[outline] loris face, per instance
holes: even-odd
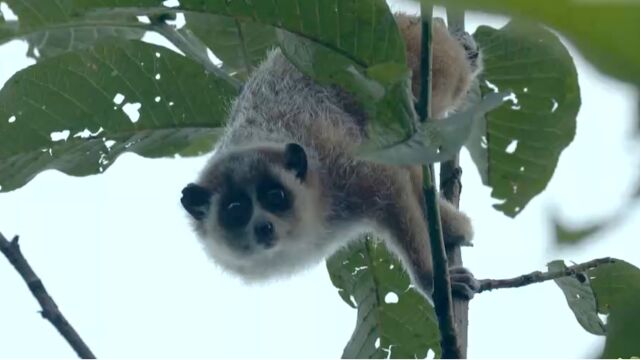
[[[306,153],[300,145],[292,143],[280,146],[259,146],[234,151],[214,157],[205,169],[197,183],[189,184],[183,189],[181,203],[193,219],[194,226],[208,253],[219,265],[247,280],[258,280],[282,273],[291,273],[291,269],[301,267],[308,261],[309,253],[318,253],[311,250],[317,246],[317,235],[322,231],[318,226],[319,195],[316,176],[309,169]]]

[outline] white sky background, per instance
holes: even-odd
[[[322,264],[292,279],[248,287],[217,269],[205,256],[188,225],[179,198],[182,187],[193,179],[207,158],[148,160],[132,154],[123,155],[105,174],[76,179],[51,170],[41,174],[18,191],[0,194],[0,229],[6,236],[21,235],[22,250],[65,315],[99,357],[339,357],[355,325],[356,312],[341,301]],[[480,278],[505,278],[544,268],[548,261],[559,258],[580,262],[603,256],[615,256],[640,266],[640,246],[637,241],[640,212],[636,206],[624,225],[591,240],[586,246],[559,251],[551,242],[550,211],[556,210],[577,224],[604,217],[623,203],[638,178],[639,145],[630,141],[636,114],[636,95],[631,87],[601,75],[570,47],[578,68],[582,99],[576,139],[562,155],[558,168],[545,193],[535,198],[515,221],[491,209],[490,189],[483,187],[467,152],[462,152],[463,186],[461,207],[473,218],[476,232],[475,247],[463,250],[465,263]],[[590,335],[580,327],[565,302],[562,292],[551,282],[514,290],[502,290],[477,296],[470,305],[469,357],[583,357],[596,355],[603,338]],[[71,357],[75,355],[51,325],[38,315],[39,306],[13,268],[0,257],[0,357]],[[0,47],[0,85],[25,64],[26,45],[16,42]],[[476,15],[466,17],[471,32],[478,24],[504,25],[505,19]]]

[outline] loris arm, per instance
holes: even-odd
[[[467,34],[451,35],[446,27],[443,20],[439,18],[434,18],[432,30],[432,91],[431,106],[433,118],[443,118],[447,111],[454,110],[460,106],[464,99],[474,78],[481,71],[482,63],[478,48],[472,37]],[[407,62],[412,71],[412,92],[417,96],[420,86],[420,78],[421,72],[420,65],[422,32],[420,18],[404,14],[395,14],[396,21],[405,41]]]

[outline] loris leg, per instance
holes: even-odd
[[[402,261],[405,269],[410,275],[412,282],[425,297],[432,303],[433,281],[433,273],[431,249],[426,221],[424,217],[421,202],[422,197],[416,197],[409,178],[396,174],[392,175],[392,188],[389,192],[385,192],[383,197],[379,198],[378,207],[374,221],[387,233],[385,237],[390,249],[394,251]]]
[[[471,241],[473,237],[473,230],[470,218],[461,212],[445,199],[440,197],[439,200],[439,206],[443,235],[446,247],[457,246],[472,246]],[[413,166],[408,168],[409,174],[411,181],[414,195],[416,199],[422,199],[423,193],[423,179],[422,168],[419,166]],[[424,210],[424,204],[421,204],[421,208]]]
[[[380,219],[383,225],[391,235],[389,239],[391,247],[403,261],[405,268],[410,275],[413,282],[428,299],[432,302],[433,280],[433,270],[431,256],[431,250],[427,226],[420,204],[415,198],[413,192],[397,197],[398,201],[394,203],[389,203],[383,212],[385,217]],[[453,267],[449,269],[451,288],[453,296],[471,299],[481,286],[471,272],[463,267]],[[447,203],[452,209],[453,205]]]
[[[439,200],[439,205],[442,227],[443,235],[446,247],[459,246],[472,246],[473,230],[469,217],[461,212],[445,199],[441,197]]]
[[[471,241],[473,236],[473,230],[470,219],[451,204],[443,198],[439,198],[439,207],[441,219],[444,242],[446,247],[465,245],[471,245]],[[449,269],[452,294],[457,297],[461,297],[470,300],[479,289],[479,283],[468,269],[461,267],[453,267]],[[414,197],[418,199],[422,198],[423,187],[422,182],[422,169],[418,166],[408,168],[413,189]],[[427,236],[424,241],[430,241]],[[421,204],[422,208],[424,212],[424,204]]]

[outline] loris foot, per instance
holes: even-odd
[[[480,287],[480,283],[468,269],[461,267],[456,266],[449,269],[452,293],[453,296],[469,300],[473,298],[475,294],[479,291]]]

